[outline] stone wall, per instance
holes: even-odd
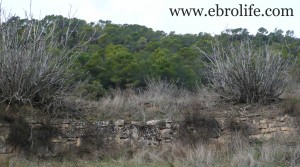
[[[118,120],[114,121],[99,121],[91,123],[75,120],[58,119],[51,123],[51,126],[58,128],[60,133],[50,139],[51,146],[49,150],[52,154],[55,154],[64,152],[74,148],[80,148],[86,135],[102,137],[110,140],[120,145],[128,145],[132,147],[157,147],[174,141],[178,138],[180,126],[180,123],[169,120],[151,120],[145,123],[133,121]],[[264,141],[272,139],[273,137],[284,136],[286,137],[297,134],[298,130],[298,125],[300,119],[298,118],[286,115],[282,116],[278,116],[273,118],[263,118],[259,116],[242,116],[233,118],[236,122],[246,126],[247,128],[249,139]],[[10,125],[7,123],[0,123],[0,154],[10,154],[14,152],[14,147],[7,144],[6,140],[10,132]],[[213,140],[223,140],[230,136],[232,132],[228,126],[228,118],[222,117],[216,119],[219,123],[220,127],[219,135]],[[39,121],[31,122],[33,127],[38,127],[42,125]]]
[[[299,128],[298,126],[300,122],[300,119],[295,117],[291,117],[287,115],[283,115],[285,116],[278,116],[274,118],[270,119],[268,119],[252,120],[252,122],[253,126],[258,130],[253,134],[248,137],[252,139],[265,140],[269,140],[273,138],[290,136],[295,135],[297,135],[298,130],[299,132]]]

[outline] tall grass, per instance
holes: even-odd
[[[76,102],[79,108],[84,108],[84,111],[90,111],[93,119],[103,119],[114,118],[117,116],[120,118],[127,118],[139,121],[143,121],[153,119],[179,119],[182,115],[183,111],[192,110],[197,110],[195,109],[210,107],[214,105],[217,98],[217,95],[213,93],[206,89],[199,89],[194,92],[188,91],[182,88],[177,87],[172,83],[164,81],[156,81],[150,80],[148,83],[146,88],[142,90],[127,89],[125,90],[114,90],[109,94],[101,98],[97,101],[79,100]]]
[[[133,157],[129,159],[121,156],[117,159],[95,160],[70,159],[66,160],[28,160],[21,158],[12,158],[6,161],[1,161],[0,165],[19,167],[49,167],[47,166],[56,167],[56,166],[69,167],[74,166],[81,167],[85,166],[90,167],[102,166],[109,167],[122,167],[126,166],[143,167],[197,167],[201,166],[208,167],[219,167],[223,166],[234,167],[264,167],[269,166],[294,167],[300,165],[300,146],[299,142],[293,145],[286,145],[276,142],[270,142],[259,145],[255,144],[251,144],[239,135],[237,135],[230,143],[222,146],[226,148],[221,150],[209,144],[202,144],[200,143],[194,147],[184,146],[179,143],[174,143],[166,147],[160,149],[146,148],[135,151]],[[233,147],[229,145],[234,145]]]

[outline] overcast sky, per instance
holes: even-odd
[[[183,34],[188,33],[197,34],[200,32],[207,32],[213,34],[218,34],[228,28],[246,28],[252,33],[256,33],[258,28],[263,27],[272,32],[276,28],[284,30],[294,30],[296,37],[300,38],[300,1],[298,0],[240,0],[184,0],[32,0],[31,11],[34,17],[38,19],[51,14],[68,16],[71,10],[72,16],[91,22],[98,22],[98,20],[110,20],[114,23],[123,24],[138,24],[147,26],[155,30],[162,30],[168,33],[172,31]],[[202,17],[198,16],[182,17],[184,16],[177,17],[171,16],[169,8],[205,8],[205,10],[216,7],[216,3],[221,7],[225,8],[239,8],[239,4],[248,5],[248,7],[253,4],[254,8],[258,8],[262,11],[268,8],[292,8],[294,16],[292,17],[234,17],[233,16],[227,17]],[[30,12],[30,0],[2,0],[2,8],[4,8],[7,13],[15,14],[21,17],[25,17],[25,11]]]

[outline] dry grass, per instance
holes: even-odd
[[[300,143],[292,146],[275,143],[265,143],[260,146],[256,145],[251,145],[244,141],[236,141],[242,139],[237,137],[235,141],[231,141],[239,144],[235,147],[239,149],[234,151],[229,148],[225,151],[221,151],[217,149],[214,149],[209,145],[200,144],[194,147],[183,147],[179,144],[175,144],[169,147],[161,149],[150,149],[150,148],[137,151],[132,159],[123,158],[106,160],[82,160],[78,159],[57,161],[58,160],[41,160],[37,161],[20,158],[12,158],[5,161],[1,161],[0,166],[29,167],[54,167],[58,166],[65,167],[81,167],[85,166],[90,167],[102,166],[109,167],[122,167],[126,166],[147,167],[200,167],[198,166],[217,167],[225,166],[232,167],[264,167],[268,166],[293,167],[300,165]]]
[[[84,112],[89,112],[89,120],[113,119],[117,117],[127,119],[142,121],[153,119],[170,119],[175,120],[182,118],[182,114],[186,111],[192,111],[199,110],[210,107],[216,104],[217,95],[211,92],[207,89],[199,89],[195,92],[191,92],[181,88],[176,87],[174,84],[163,81],[149,81],[149,82],[145,90],[135,90],[131,89],[121,90],[114,90],[108,95],[99,99],[98,101],[91,101],[79,99],[75,101],[77,108],[83,109]]]
[[[288,87],[288,88],[282,97],[284,100],[283,106],[284,108],[285,113],[290,114],[288,115],[299,117],[300,115],[300,84],[295,82],[292,82]]]

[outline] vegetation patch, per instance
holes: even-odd
[[[184,143],[190,145],[194,145],[202,142],[206,142],[211,138],[215,138],[219,137],[220,133],[220,128],[219,124],[215,118],[211,117],[208,116],[200,112],[193,112],[191,113],[186,113],[185,117],[181,124],[179,126],[179,139]]]
[[[284,102],[283,106],[284,104],[285,111],[284,111],[285,113],[295,117],[300,117],[300,101],[299,97],[289,97],[285,99],[284,98]]]
[[[106,127],[102,128],[97,126],[90,125],[88,129],[87,128],[82,137],[82,144],[79,148],[75,150],[75,154],[80,157],[86,159],[99,159],[112,158],[118,155],[121,150],[117,147],[117,143],[115,143],[114,137],[112,132],[114,127],[110,125],[112,127]]]
[[[30,125],[26,122],[24,118],[20,117],[16,118],[14,118],[10,124],[10,132],[8,137],[7,140],[8,143],[14,146],[18,149],[22,149],[26,151],[27,152],[29,152],[32,143],[31,142],[32,138],[31,129]]]
[[[226,128],[228,128],[231,132],[236,133],[240,133],[245,136],[247,136],[251,135],[251,129],[252,129],[246,122],[240,121],[241,120],[237,117],[231,117],[226,120]]]

